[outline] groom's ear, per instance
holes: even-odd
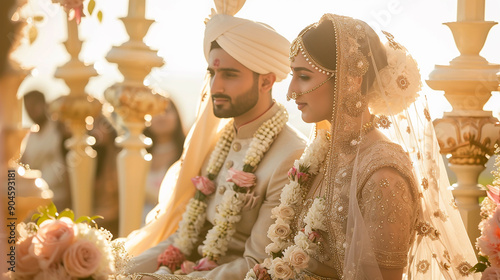
[[[276,80],[276,75],[273,73],[270,73],[266,74],[260,74],[259,77],[259,92],[263,92],[267,93],[270,92]]]

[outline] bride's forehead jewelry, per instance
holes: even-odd
[[[332,75],[327,78],[327,79],[311,89],[307,91],[303,92],[298,92],[300,93],[294,92],[293,92],[290,94],[287,93],[287,101],[290,101],[291,99],[296,100],[296,98],[300,96],[311,92],[317,89],[330,80],[333,76],[334,75]]]
[[[321,73],[325,74],[329,76],[333,76],[335,74],[336,70],[326,68],[315,61],[313,57],[312,57],[304,46],[302,39],[302,33],[293,41],[290,50],[290,61],[294,61],[295,58],[299,53],[303,55],[306,61],[313,68]],[[310,29],[309,27],[306,31]]]

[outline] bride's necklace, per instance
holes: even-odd
[[[213,228],[207,233],[202,249],[203,257],[214,263],[221,256],[225,255],[229,241],[236,230],[234,226],[241,218],[240,212],[243,206],[245,197],[244,194],[248,189],[234,184],[232,189],[226,190],[224,194],[216,216]],[[186,256],[190,255],[197,240],[206,219],[206,211],[207,205],[205,201],[206,197],[212,193],[205,194],[200,190],[196,190],[195,197],[190,200],[182,217],[176,237],[173,244],[177,248]],[[279,108],[278,112],[270,119],[263,123],[254,134],[250,146],[245,155],[244,161],[243,172],[253,173],[256,168],[276,137],[287,123],[288,115],[284,107],[278,103]],[[233,126],[232,121],[225,126],[222,134],[217,143],[215,148],[210,157],[207,169],[207,180],[213,181],[217,176],[229,152],[231,144],[234,138]]]

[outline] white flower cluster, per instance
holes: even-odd
[[[241,217],[240,213],[244,203],[243,204],[244,195],[228,188],[224,194],[220,205],[219,210],[214,219],[214,226],[207,234],[206,238],[203,243],[204,244],[202,251],[204,257],[208,257],[212,260],[216,260],[221,256],[225,255],[230,238],[236,231],[235,224],[240,221]]]
[[[376,79],[368,92],[369,106],[373,114],[391,115],[395,115],[407,108],[418,98],[418,94],[422,86],[421,77],[417,63],[403,47],[392,47],[389,42],[385,44],[387,56],[388,65],[379,71],[379,79]]]
[[[319,230],[326,231],[326,219],[325,210],[326,212],[325,199],[323,198],[316,198],[313,203],[304,219],[305,224],[306,222],[305,233],[308,234],[315,230]]]
[[[322,165],[324,161],[329,148],[328,134],[327,130],[321,129],[317,131],[317,136],[315,140],[307,147],[299,160],[298,165],[307,165],[309,169],[309,174],[317,174],[321,165]]]
[[[288,115],[286,110],[283,105],[277,103],[280,109],[272,118],[263,123],[255,133],[254,133],[252,141],[249,148],[246,153],[244,161],[244,165],[249,165],[255,167],[259,164],[263,156],[267,151],[273,142],[275,138],[281,131],[286,124],[288,120]]]
[[[233,140],[234,136],[233,121],[230,121],[224,128],[222,133],[216,144],[214,151],[211,153],[207,169],[207,173],[215,175],[218,174],[225,160],[230,149],[230,146]]]
[[[183,213],[181,222],[179,224],[178,234],[174,240],[174,246],[176,247],[186,256],[190,254],[192,250],[195,243],[197,242],[200,231],[205,221],[207,204],[205,202],[198,200],[192,197],[186,208],[186,211]]]
[[[299,177],[297,172],[307,173],[311,178],[319,172],[321,164],[324,162],[328,149],[327,131],[323,130],[319,130],[316,138],[306,149],[300,159],[295,161],[293,169],[296,174],[290,177],[290,182],[283,188],[280,199],[280,205],[276,207],[272,210],[272,216],[276,221],[268,230],[267,236],[273,241],[265,248],[267,254],[271,255],[271,258],[267,258],[264,263],[273,279],[292,279],[301,271],[307,267],[310,258],[309,255],[317,246],[309,236],[318,230],[326,230],[325,215],[326,206],[324,198],[316,198],[309,210],[304,220],[306,224],[304,232],[299,230],[291,243],[290,236],[292,232],[290,225],[296,214],[293,207],[302,202],[302,190],[303,186],[299,183]],[[251,269],[247,274],[245,279],[248,280],[256,279],[255,272]],[[273,255],[281,253],[283,257],[274,257]]]

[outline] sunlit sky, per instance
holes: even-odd
[[[391,32],[399,42],[404,44],[419,64],[423,80],[427,79],[435,64],[447,65],[450,60],[459,55],[450,30],[441,23],[455,21],[457,0],[351,0],[248,0],[237,16],[267,23],[291,41],[303,27],[318,20],[326,12],[346,15],[361,19],[369,23],[377,32],[381,29]],[[145,38],[145,42],[165,60],[165,66],[153,70],[151,75],[147,78],[150,85],[167,91],[179,106],[186,126],[190,125],[194,117],[197,98],[206,69],[206,62],[203,55],[202,44],[204,28],[203,20],[210,14],[210,9],[214,6],[212,0],[147,0],[147,7],[146,17],[156,21]],[[21,86],[19,94],[35,89],[40,89],[46,93],[48,100],[52,100],[64,94],[68,94],[69,90],[61,80],[52,78],[56,67],[65,63],[70,58],[62,44],[66,37],[66,27],[65,16],[60,7],[49,0],[29,0],[28,11],[34,15],[44,15],[44,21],[38,24],[38,38],[32,45],[24,44],[18,49],[17,56],[23,66],[35,68],[30,75]],[[91,79],[87,87],[88,93],[102,100],[103,91],[108,87],[123,79],[116,66],[107,62],[105,56],[112,46],[117,46],[128,40],[128,36],[119,18],[126,15],[128,7],[127,0],[96,0],[97,4],[96,8],[103,11],[104,17],[103,22],[99,23],[96,17],[84,18],[80,26],[80,37],[84,42],[80,58],[86,63],[93,63],[100,76]],[[500,63],[500,27],[496,26],[492,29],[481,54],[491,63]],[[443,111],[451,111],[451,106],[446,102],[442,92],[433,91],[424,84],[423,92],[430,98],[431,113],[433,117],[440,117]],[[485,20],[500,21],[500,2],[488,0],[486,4]],[[287,103],[292,123],[305,132],[308,128],[301,123],[299,113],[293,103]],[[276,85],[273,94],[278,101],[285,103],[285,95],[289,81],[288,79]],[[493,103],[500,104],[498,93],[494,93],[494,97],[484,109],[494,110],[496,116],[500,106],[493,107]]]

